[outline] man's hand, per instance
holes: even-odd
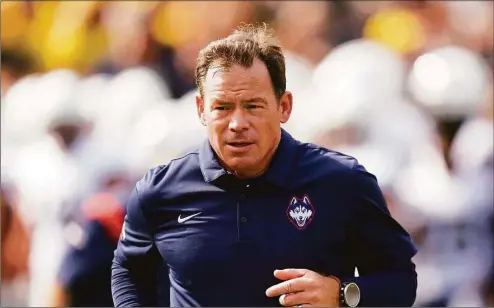
[[[332,276],[328,277],[323,276],[315,272],[305,269],[285,269],[283,270],[275,270],[274,276],[279,279],[284,281],[267,289],[265,294],[270,297],[280,296],[280,304],[284,306],[313,307],[338,307],[340,283],[338,279]]]

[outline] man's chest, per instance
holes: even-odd
[[[230,281],[232,271],[239,272],[246,277],[252,276],[258,279],[262,276],[271,279],[273,270],[283,268],[307,268],[329,274],[346,267],[344,257],[347,247],[351,214],[345,200],[336,192],[327,191],[322,194],[319,188],[293,191],[278,191],[264,192],[250,191],[248,186],[244,191],[237,193],[218,192],[197,194],[166,205],[156,216],[157,227],[155,241],[159,251],[179,280],[185,282],[213,276],[218,280]]]

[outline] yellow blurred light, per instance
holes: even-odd
[[[81,64],[85,69],[89,69],[89,67],[94,65],[102,59],[106,53],[107,47],[107,38],[106,31],[100,26],[98,26],[87,33],[86,41],[85,52],[83,60],[81,60]]]
[[[20,39],[25,33],[28,26],[29,21],[25,9],[25,3],[19,2],[5,2],[0,2],[1,10],[1,37],[2,43],[7,44],[11,43],[15,40]]]
[[[153,9],[159,5],[160,5],[160,2],[154,1],[129,1],[125,2],[121,2],[133,7],[138,11],[143,13],[148,12]]]
[[[32,49],[38,51],[45,70],[60,68],[71,68],[79,70],[83,69],[86,64],[94,62],[100,57],[102,45],[104,45],[104,41],[97,31],[88,32],[88,27],[87,22],[97,11],[104,3],[100,1],[59,2],[54,2],[36,3],[33,21],[30,26],[28,33],[28,42]],[[96,46],[90,45],[92,43],[96,43]]]
[[[42,52],[43,61],[46,69],[65,68],[80,68],[81,62],[83,58],[85,50],[87,31],[86,27],[81,26],[74,29],[56,29],[59,31],[51,31],[44,42]]]
[[[53,24],[54,20],[55,13],[57,9],[60,4],[60,1],[39,1],[37,2],[33,2],[33,8],[34,14],[33,19],[30,24],[26,32],[26,42],[31,49],[35,51],[40,51],[44,41],[50,30]]]
[[[17,2],[8,2],[2,1],[0,4],[1,13],[3,14],[6,11],[10,9],[19,5],[19,3]]]
[[[364,37],[382,42],[401,53],[407,53],[412,52],[418,49],[423,45],[425,40],[424,31],[420,22],[416,15],[409,11],[405,10],[390,9],[386,9],[376,13],[369,18],[364,26]]]
[[[197,14],[197,10],[194,9],[189,2],[178,2],[170,2],[159,8],[151,23],[151,34],[158,42],[167,45],[177,46],[192,41],[198,34],[197,32],[202,30],[196,27],[199,17]]]

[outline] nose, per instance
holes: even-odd
[[[243,111],[239,108],[235,110],[231,116],[229,124],[229,129],[232,131],[237,132],[241,132],[247,130],[249,127],[249,123],[246,116]]]

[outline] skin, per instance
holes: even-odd
[[[340,281],[332,276],[327,277],[306,269],[286,269],[282,270],[274,270],[274,276],[279,279],[284,281],[271,287],[266,290],[267,297],[274,297],[279,296],[279,301],[281,305],[289,307],[300,305],[304,307],[338,307]]]
[[[2,190],[1,197],[1,216],[2,220],[1,249],[1,279],[3,282],[7,282],[11,281],[17,277],[28,274],[28,266],[30,238],[27,228],[20,214],[20,212],[15,209],[15,205],[10,205],[10,202]],[[6,229],[7,207],[11,207],[11,220],[8,229]]]
[[[252,178],[263,174],[268,167],[281,138],[281,123],[288,122],[292,109],[292,96],[291,92],[285,92],[278,101],[275,95],[267,68],[262,61],[256,59],[249,69],[235,64],[226,71],[213,66],[209,69],[205,79],[203,90],[203,97],[197,95],[196,100],[197,112],[202,124],[206,127],[209,140],[222,166],[240,178]],[[339,282],[336,278],[323,276],[306,269],[286,269],[274,271],[274,277],[284,281],[266,290],[266,296],[271,297],[279,297],[280,303],[285,306],[303,305],[304,307],[315,306],[338,306]],[[232,143],[244,144],[244,147],[234,147]]]
[[[49,294],[46,306],[51,307],[66,307],[68,304],[70,307],[70,302],[68,294],[68,291],[64,288],[62,284],[58,282],[54,282],[50,290],[51,293]]]

